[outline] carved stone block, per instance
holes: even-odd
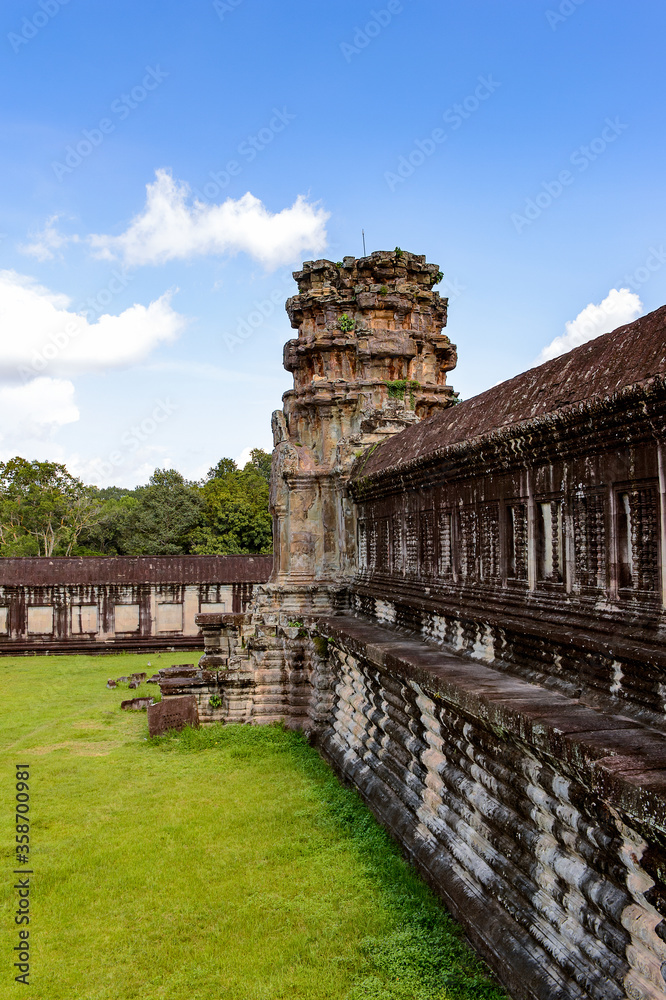
[[[149,733],[151,737],[164,734],[170,730],[181,730],[186,726],[198,727],[199,719],[196,699],[194,695],[188,695],[162,699],[159,703],[148,706],[148,717]]]

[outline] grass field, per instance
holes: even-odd
[[[0,658],[0,851],[3,859],[0,984],[0,997],[30,996],[35,1000],[320,1000],[443,1000],[499,1000],[504,995],[484,977],[482,966],[465,947],[456,928],[354,794],[342,787],[300,735],[274,727],[216,727],[148,740],[146,714],[121,712],[122,698],[154,692],[154,685],[106,690],[106,678],[171,664],[174,653],[135,655]],[[14,982],[12,950],[18,942],[13,884],[15,764],[30,763],[31,852],[30,987]]]

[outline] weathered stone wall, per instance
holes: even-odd
[[[330,657],[336,682],[331,723],[320,731],[320,747],[339,773],[354,784],[430,880],[515,997],[663,998],[662,964],[666,961],[665,833],[666,749],[661,736],[626,719],[603,715],[552,692],[401,637],[387,629],[345,617],[321,624],[331,640]]]
[[[396,492],[394,479],[358,484],[359,563],[352,604],[360,612],[444,641],[454,649],[596,703],[636,712],[660,725],[666,716],[666,623],[663,610],[661,552],[664,547],[659,505],[666,489],[658,441],[617,441],[598,448],[593,456],[565,452],[560,442],[557,455],[550,455],[552,438],[540,444],[532,433],[530,459],[520,453],[521,439],[516,434],[516,451],[498,468],[489,464],[483,451],[463,469],[443,471],[441,462],[425,463],[401,480],[401,492]]]
[[[28,652],[103,651],[109,647],[128,649],[169,647],[199,649],[203,638],[194,617],[201,612],[242,612],[250,602],[254,585],[268,580],[273,557],[188,557],[119,557],[106,559],[14,558],[0,560],[0,653]]]
[[[296,623],[283,616],[267,621],[265,615],[209,616],[202,622],[207,652],[199,667],[162,683],[162,695],[196,694],[201,720],[259,724],[278,720],[305,730],[344,780],[353,782],[377,817],[389,828],[466,929],[468,935],[516,998],[622,998],[653,1000],[666,996],[666,765],[664,733],[627,714],[607,713],[562,693],[454,654],[441,646],[357,616],[341,615]]]
[[[201,721],[205,724],[214,722],[263,724],[279,721],[311,733],[327,723],[333,703],[333,684],[328,659],[328,642],[320,636],[316,621],[295,622],[285,613],[251,612],[243,615],[205,614],[196,617],[204,635],[205,651],[196,668],[161,672],[160,686],[163,697],[192,695],[196,697]]]

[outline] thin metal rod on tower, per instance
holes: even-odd
[[[364,256],[366,256],[366,247],[364,230],[362,229],[363,249]]]

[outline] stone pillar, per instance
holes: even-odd
[[[294,387],[283,396],[283,409],[273,413],[274,450],[271,477],[271,505],[274,521],[274,568],[270,583],[255,588],[254,598],[244,615],[197,615],[207,645],[199,667],[218,671],[218,685],[224,701],[220,716],[227,721],[263,722],[278,719],[305,729],[320,727],[330,708],[332,679],[327,661],[325,640],[318,636],[313,618],[345,607],[346,585],[356,570],[356,514],[347,490],[352,468],[365,460],[367,449],[439,409],[455,403],[457,396],[446,383],[446,373],[456,364],[456,349],[443,333],[447,302],[433,288],[441,277],[440,269],[419,256],[397,250],[377,252],[357,260],[307,262],[294,275],[300,291],[285,304],[292,324],[299,334],[285,345],[284,365],[294,376]]]
[[[439,409],[456,402],[456,394],[446,383],[446,373],[456,365],[456,348],[442,332],[446,322],[447,302],[433,288],[442,275],[437,265],[426,263],[425,257],[397,250],[376,252],[359,260],[348,256],[340,264],[325,260],[304,263],[302,271],[293,273],[300,291],[285,304],[297,337],[285,344],[284,367],[294,375],[294,387],[283,395],[283,409],[273,414],[274,451],[271,484],[271,504],[274,520],[275,569],[269,585],[258,589],[258,606],[316,612],[333,608],[356,561],[356,525],[352,506],[346,499],[346,488],[354,462],[360,461],[365,449]]]

